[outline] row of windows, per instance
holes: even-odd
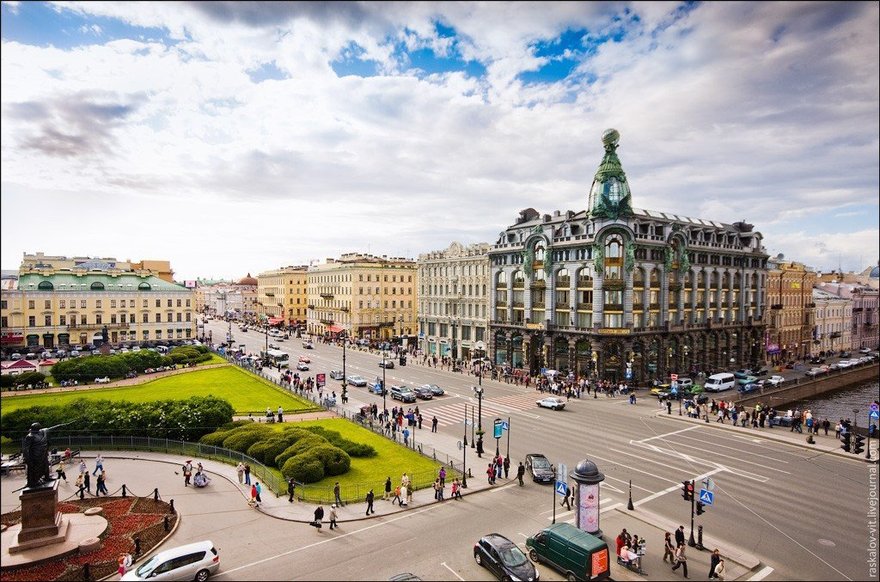
[[[135,299],[122,299],[118,300],[112,298],[109,302],[111,310],[117,308],[117,301],[119,302],[119,307],[123,308],[127,307],[135,308]],[[52,300],[43,300],[43,309],[52,310]],[[103,299],[94,299],[95,309],[103,309]],[[66,309],[68,300],[64,299],[58,299],[59,309]],[[79,305],[81,309],[87,309],[88,300],[84,299],[79,299]],[[36,309],[36,300],[28,300],[28,309],[32,310]],[[77,300],[71,298],[69,307],[75,309],[77,304]],[[180,299],[176,299],[176,307],[184,307],[184,300]],[[173,307],[175,299],[167,299],[166,307]],[[142,303],[142,308],[148,308],[149,300],[143,298]],[[162,299],[155,299],[155,307],[162,307]],[[191,307],[191,299],[185,299],[185,307]],[[5,300],[2,305],[3,310],[7,308]]]
[[[553,324],[560,326],[575,326],[579,328],[589,328],[593,326],[594,318],[594,313],[580,311],[573,313],[566,311],[557,311],[553,317]],[[681,319],[687,322],[701,323],[718,318],[723,318],[730,323],[738,320],[738,309],[731,312],[711,310],[685,310]],[[663,314],[658,311],[650,312],[633,312],[633,326],[636,328],[661,326],[661,318]],[[625,314],[621,312],[605,312],[601,320],[602,326],[608,328],[622,328],[625,324]],[[521,325],[525,323],[525,311],[515,309],[509,318],[506,310],[496,310],[496,321],[504,323],[508,322]],[[530,322],[540,322],[545,321],[545,310],[533,310]],[[678,323],[678,310],[671,310],[665,315],[670,321]]]
[[[424,295],[428,295],[457,294],[459,293],[459,286],[454,284],[451,286],[447,284],[445,285],[423,285],[420,292]],[[471,297],[486,297],[486,284],[478,285],[467,284],[469,285],[461,285],[460,291],[463,295]]]
[[[421,275],[424,277],[438,277],[461,276],[486,276],[488,271],[488,261],[480,261],[479,264],[467,264],[457,265],[459,264],[430,267],[421,267]]]
[[[136,323],[136,314],[110,314],[109,321],[105,321],[102,314],[95,314],[94,321],[94,325],[102,325],[106,323],[114,324],[119,323]],[[58,315],[58,326],[66,326],[89,325],[87,314]],[[164,321],[171,322],[191,322],[191,312],[181,313],[167,313]],[[53,315],[44,315],[42,326],[50,327],[53,326]],[[37,327],[37,316],[28,316],[28,327]],[[159,313],[155,313],[154,319],[155,323],[162,323],[162,315]],[[142,323],[149,323],[149,313],[142,313]],[[3,316],[3,320],[2,327],[7,327],[8,323],[8,318]]]
[[[428,302],[427,304],[423,304],[421,311],[423,315],[436,316],[444,315],[447,316],[458,316],[477,317],[486,318],[486,307],[484,304],[478,305],[471,304],[461,305],[461,313],[456,309],[457,305],[451,305],[447,303]]]
[[[446,323],[426,322],[422,322],[419,328],[421,332],[429,336],[438,337],[436,332],[439,328],[439,337],[453,337],[466,341],[471,340],[472,331],[473,329],[473,339],[476,341],[484,341],[485,335],[485,328],[477,326],[463,325],[458,325],[452,326]],[[454,329],[455,336],[450,336],[449,330]]]

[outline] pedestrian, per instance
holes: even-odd
[[[434,495],[435,501],[439,501],[440,499],[439,478],[437,478],[432,485],[432,487],[434,491]]]
[[[324,511],[323,506],[319,505],[314,511],[314,521],[310,524],[318,529],[322,528],[322,522],[324,515]]]
[[[262,502],[261,498],[261,494],[262,488],[259,482],[256,482],[254,486],[254,487],[256,491],[256,499],[257,503],[261,503]]]
[[[339,482],[336,482],[333,489],[335,500],[335,504],[341,507],[343,504],[340,495],[340,487]]]
[[[524,484],[523,478],[525,473],[525,468],[522,462],[519,462],[519,465],[517,469],[517,477],[519,484],[519,486],[523,486]]]
[[[672,568],[672,572],[676,570],[680,567],[682,567],[683,573],[684,578],[688,578],[687,562],[686,551],[686,545],[683,543],[677,546],[675,556],[676,560],[675,564]]]
[[[96,489],[96,494],[99,495],[102,493],[109,495],[108,491],[106,487],[106,476],[105,478],[106,473],[103,471],[97,476]]]
[[[708,577],[710,579],[715,579],[715,571],[718,565],[721,558],[719,549],[715,548],[712,553],[710,557],[710,567]]]
[[[84,485],[85,491],[91,494],[90,487],[90,482],[91,476],[89,472],[85,471],[83,475],[84,479],[83,484],[84,482]]]
[[[663,561],[666,562],[668,557],[669,564],[674,564],[675,560],[675,556],[674,551],[675,549],[672,538],[672,534],[670,532],[666,532],[664,542],[664,552]]]
[[[490,485],[495,484],[495,467],[494,463],[488,463],[487,474],[488,482]]]
[[[79,465],[79,471],[81,474],[87,472],[87,467],[85,462],[82,458]]]
[[[244,464],[241,462],[239,462],[236,468],[236,470],[238,478],[240,484],[244,484]]]
[[[565,497],[564,495],[563,500],[560,504],[560,506],[566,506],[569,511],[571,510],[571,504],[572,488],[568,487],[566,490]]]
[[[392,485],[390,476],[388,476],[385,483],[384,488],[383,500],[387,500],[391,498]]]
[[[294,496],[296,484],[294,479],[291,477],[288,482],[288,486],[287,490],[289,495],[289,502],[293,502],[294,500]]]
[[[431,432],[435,433],[438,432],[438,420],[436,416],[435,415],[432,419],[432,425]]]
[[[277,414],[278,420],[276,420],[280,423],[283,423],[283,409],[280,405],[278,408]]]
[[[403,503],[401,499],[401,486],[398,485],[395,489],[394,493],[394,497],[392,500],[392,504],[396,503],[402,507]]]
[[[258,500],[258,492],[256,484],[251,485],[250,497],[250,501],[249,503],[255,507],[259,507]]]
[[[723,559],[719,559],[719,562],[715,569],[715,579],[724,580],[725,566],[725,562]]]
[[[95,476],[99,470],[103,472],[103,465],[104,461],[103,456],[99,453],[96,457],[95,461],[96,465],[94,470],[92,473],[93,476]]]
[[[510,468],[510,462],[509,457],[505,457],[503,462],[504,476],[505,479],[508,479],[509,472]]]
[[[367,494],[366,497],[367,506],[366,511],[366,515],[368,516],[373,513],[376,513],[373,507],[374,499],[374,493],[372,489],[370,489]]]
[[[447,474],[444,467],[441,467],[438,474],[439,479],[441,486],[445,486],[445,479]]]
[[[84,489],[83,478],[82,472],[76,479],[75,486],[81,499],[85,498],[83,493]]]
[[[400,506],[408,506],[408,502],[411,494],[411,490],[409,486],[407,481],[406,485],[401,484],[401,499]]]
[[[250,476],[251,468],[249,464],[244,464],[245,485],[251,485],[251,481]]]
[[[333,529],[338,528],[336,523],[337,519],[336,504],[332,504],[330,509],[329,516],[330,525],[329,529]]]
[[[182,467],[182,471],[184,476],[184,480],[185,487],[190,485],[192,474],[192,461],[188,460]]]
[[[120,553],[117,560],[118,566],[118,573],[121,577],[125,574],[132,564],[133,560],[131,555],[127,553]]]
[[[418,428],[420,430],[422,429],[423,419],[423,417],[421,413],[420,412],[417,416]]]
[[[408,428],[404,428],[402,433],[405,447],[406,446],[408,446],[408,438],[410,434],[410,432]]]
[[[675,532],[675,546],[677,547],[685,543],[685,538],[684,527],[685,526],[681,525]]]
[[[56,471],[57,477],[55,478],[59,480],[63,479],[66,483],[67,481],[66,474],[63,467],[63,463],[59,463],[58,468],[57,466]]]

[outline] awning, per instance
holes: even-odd
[[[340,326],[336,325],[331,325],[327,328],[330,333],[340,333],[345,330]]]
[[[285,322],[284,318],[270,318],[267,322],[271,325],[277,325]]]

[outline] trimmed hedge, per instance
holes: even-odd
[[[66,380],[76,380],[82,383],[92,382],[96,377],[120,378],[131,372],[143,373],[145,369],[175,365],[192,364],[210,360],[212,355],[206,346],[181,346],[173,348],[166,357],[152,350],[143,350],[115,355],[102,355],[74,358],[59,362],[51,368],[52,376],[59,382]]]
[[[350,468],[351,464],[351,457],[341,449],[332,445],[328,444],[314,447],[305,454],[320,459],[323,465],[325,474],[329,476],[341,475],[347,472]]]
[[[325,473],[323,464],[320,459],[308,454],[301,454],[287,460],[281,470],[283,476],[287,479],[292,478],[301,483],[312,483],[317,482],[324,478]]]
[[[354,442],[344,438],[336,431],[329,430],[320,426],[310,426],[303,429],[322,437],[335,446],[341,449],[351,456],[354,457],[364,458],[376,456],[376,450],[371,446],[366,444]]]
[[[232,431],[230,435],[225,438],[222,447],[243,453],[246,453],[250,447],[259,441],[266,440],[268,436],[265,431],[253,430],[244,427]]]
[[[281,437],[268,440],[262,440],[252,445],[247,451],[248,455],[265,464],[270,466],[274,465],[276,456],[286,449],[290,445],[289,441]]]

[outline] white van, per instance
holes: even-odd
[[[122,577],[122,581],[157,580],[195,580],[199,582],[204,582],[219,570],[219,554],[211,541],[203,541],[159,552],[141,565],[129,571]]]
[[[733,373],[720,373],[709,376],[704,385],[704,390],[708,392],[719,392],[734,388],[736,385],[736,379]]]
[[[168,353],[169,351],[169,347],[160,345],[155,348],[157,352],[164,355]]]

